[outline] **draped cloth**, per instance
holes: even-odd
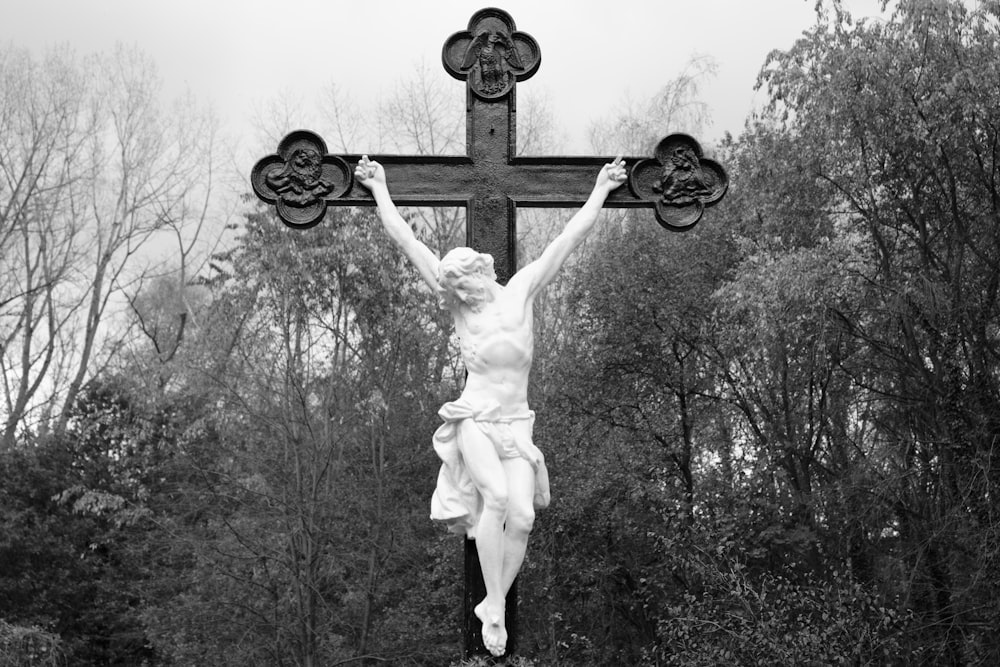
[[[524,458],[531,466],[535,473],[533,505],[536,510],[547,507],[550,501],[549,482],[543,455],[530,438],[514,432],[510,423],[517,421],[529,421],[529,434],[533,426],[534,412],[529,410],[517,415],[502,415],[500,405],[495,402],[477,407],[464,398],[443,405],[438,414],[445,421],[436,431],[433,437],[433,446],[442,463],[431,503],[431,519],[447,522],[449,531],[474,539],[476,527],[483,508],[483,500],[468,471],[458,445],[459,424],[469,418],[493,444],[500,459]]]

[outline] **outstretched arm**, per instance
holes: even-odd
[[[370,160],[366,154],[359,162],[355,170],[355,176],[360,183],[370,190],[376,202],[381,220],[386,231],[393,242],[397,245],[416,268],[423,279],[436,292],[438,285],[438,272],[439,260],[427,246],[417,239],[409,224],[402,218],[389,195],[384,168],[378,162]]]
[[[518,271],[507,285],[519,285],[526,289],[530,298],[553,279],[569,256],[591,232],[608,195],[628,179],[622,155],[618,155],[611,163],[604,165],[598,175],[594,188],[585,204],[581,208],[570,220],[564,229],[547,247],[538,259]]]

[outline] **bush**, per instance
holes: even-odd
[[[849,577],[835,571],[827,582],[806,577],[798,582],[770,572],[751,577],[739,562],[731,562],[707,574],[700,594],[685,593],[677,603],[668,607],[658,623],[658,646],[648,661],[658,665],[707,666],[725,664],[756,665],[885,665],[903,653],[903,637],[909,618]]]
[[[0,667],[45,667],[63,665],[65,658],[60,636],[45,631],[36,626],[15,626],[0,619]]]

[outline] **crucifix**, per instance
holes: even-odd
[[[430,156],[376,155],[372,161],[360,154],[330,155],[320,136],[307,130],[294,131],[281,140],[275,153],[256,162],[250,178],[257,197],[275,206],[278,216],[289,227],[305,229],[322,222],[328,206],[378,206],[384,222],[394,215],[393,201],[375,201],[388,173],[395,204],[466,207],[466,244],[477,253],[491,256],[497,284],[506,287],[516,272],[516,211],[519,206],[557,208],[582,206],[589,200],[594,175],[609,167],[607,158],[582,156],[516,156],[516,83],[532,76],[540,67],[541,55],[537,42],[528,34],[517,29],[509,13],[489,7],[473,14],[466,30],[454,33],[443,43],[442,62],[449,75],[466,82],[466,155]],[[659,224],[672,231],[688,231],[701,219],[704,208],[720,201],[728,187],[728,177],[720,164],[703,156],[699,143],[686,134],[669,134],[656,145],[651,158],[628,157],[613,163],[616,177],[627,181],[627,187],[610,187],[602,204],[608,207],[652,208]],[[475,609],[486,593],[475,540],[465,539],[465,655],[499,653],[495,646],[487,651],[480,629],[488,626]],[[516,579],[506,595],[506,653],[512,653],[516,642]],[[524,417],[507,415],[508,428],[518,421]],[[437,270],[437,258],[426,260]]]

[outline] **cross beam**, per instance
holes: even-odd
[[[545,156],[516,156],[516,83],[531,77],[540,66],[541,54],[537,42],[528,34],[517,30],[509,13],[488,7],[473,14],[466,30],[453,33],[443,44],[442,63],[450,75],[467,83],[466,155],[456,156],[371,155],[385,166],[393,199],[399,205],[464,206],[467,213],[467,246],[492,255],[498,280],[504,284],[516,270],[516,211],[518,207],[578,207],[587,201],[598,171],[612,157]],[[279,216],[289,227],[308,228],[322,221],[328,206],[375,206],[371,193],[352,178],[360,154],[330,155],[322,138],[308,130],[293,131],[280,142],[276,153],[258,160],[250,177],[256,196],[276,207]],[[685,134],[670,134],[658,143],[652,158],[626,157],[629,187],[612,190],[604,205],[617,208],[653,207],[658,223],[673,231],[687,231],[700,220],[704,208],[721,200],[728,187],[728,177],[720,164],[703,156],[698,142]],[[485,593],[474,545],[466,539],[466,654],[485,653],[472,607]],[[516,640],[516,581],[507,600],[508,649],[511,653]]]
[[[580,206],[587,200],[599,170],[611,157],[513,157],[501,160],[478,159],[467,156],[420,156],[372,155],[385,167],[394,202],[399,205],[464,207],[466,211],[466,245],[493,255],[499,282],[505,283],[515,270],[516,213],[517,207],[566,208]],[[373,206],[375,202],[366,188],[354,181],[345,194],[328,202],[331,206]],[[635,207],[649,205],[631,195],[624,187],[612,192],[604,206]],[[348,165],[355,165],[362,155],[349,154],[340,156]],[[637,161],[626,157],[626,166]],[[509,131],[513,143],[513,127]]]

